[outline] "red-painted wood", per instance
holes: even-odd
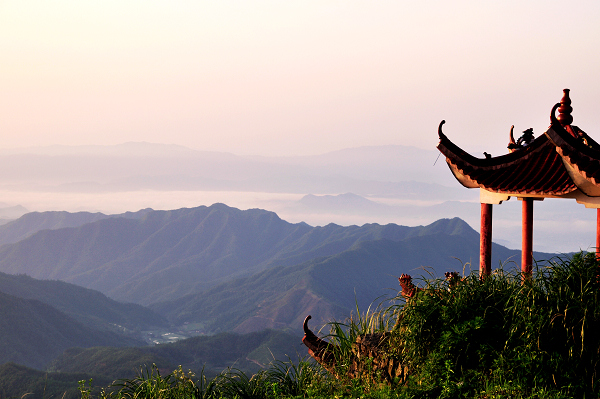
[[[557,118],[563,127],[569,125],[573,122],[573,118],[571,114],[573,110],[571,106],[571,100],[569,95],[570,89],[564,89],[563,92],[564,94],[561,100],[561,104],[558,110],[559,114]]]
[[[483,277],[491,274],[491,259],[492,237],[492,204],[487,204],[481,203],[481,218],[480,241],[480,276]]]
[[[596,236],[596,255],[597,259],[600,259],[600,208],[597,208],[597,217]]]
[[[522,260],[521,269],[524,274],[531,275],[532,271],[532,262],[533,260],[532,255],[533,223],[533,198],[524,198],[522,202]]]

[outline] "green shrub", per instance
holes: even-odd
[[[430,281],[420,293],[404,307],[396,340],[404,362],[409,365],[412,389],[435,392],[440,397],[488,397],[494,392],[508,392],[517,397],[551,397],[555,395],[598,397],[598,366],[600,343],[600,301],[599,264],[594,254],[581,253],[570,259],[556,259],[537,269],[530,279],[518,273],[507,273],[500,269],[487,278],[481,279],[473,273],[451,289],[444,280]]]
[[[419,292],[406,303],[403,298],[396,298],[390,303],[362,313],[358,310],[345,323],[335,322],[330,324],[329,340],[337,346],[336,354],[337,374],[342,377],[356,360],[352,350],[358,336],[387,332],[384,357],[400,361],[408,370],[409,378],[397,384],[382,384],[372,380],[345,378],[335,379],[314,362],[303,360],[296,364],[290,361],[272,363],[269,368],[251,376],[237,370],[228,369],[210,381],[201,373],[200,378],[179,369],[163,377],[154,366],[134,379],[118,381],[100,396],[106,398],[259,398],[436,398],[532,398],[547,399],[570,398],[598,398],[600,391],[598,378],[600,353],[600,264],[594,254],[579,253],[570,259],[554,259],[535,269],[533,276],[526,278],[517,271],[507,272],[501,268],[482,280],[476,273],[454,281],[424,279]],[[89,399],[91,390],[82,384],[82,398]],[[366,367],[370,359],[359,359]]]

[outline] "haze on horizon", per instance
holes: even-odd
[[[448,121],[444,131],[460,146],[475,152],[504,153],[511,124],[519,132],[532,126],[537,136],[547,128],[551,106],[560,100],[563,88],[571,88],[574,123],[593,135],[600,121],[596,108],[600,100],[600,3],[589,1],[569,3],[555,1],[453,2],[359,1],[245,2],[223,1],[105,1],[101,2],[0,0],[0,64],[1,148],[59,145],[113,145],[129,141],[175,144],[201,150],[229,152],[242,155],[301,155],[318,154],[350,147],[398,144],[433,149],[437,143],[436,127],[442,118]]]

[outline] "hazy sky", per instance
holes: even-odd
[[[60,144],[116,144],[133,141],[179,144],[201,150],[227,151],[239,154],[316,154],[343,148],[370,145],[402,144],[431,149],[436,145],[438,121],[446,119],[445,133],[458,144],[474,152],[505,153],[511,123],[519,133],[532,126],[537,136],[548,126],[551,107],[562,98],[562,89],[570,87],[574,110],[574,123],[598,140],[600,131],[600,1],[325,1],[173,1],[149,0],[57,1],[0,0],[0,148]]]

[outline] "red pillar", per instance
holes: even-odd
[[[532,249],[533,227],[533,198],[523,198],[522,205],[522,262],[521,269],[523,274],[531,276],[532,271]]]
[[[597,216],[596,243],[596,258],[599,259],[600,259],[600,208],[597,208]]]
[[[481,203],[481,217],[480,240],[480,278],[491,274],[491,258],[492,236],[492,204],[487,204]]]

